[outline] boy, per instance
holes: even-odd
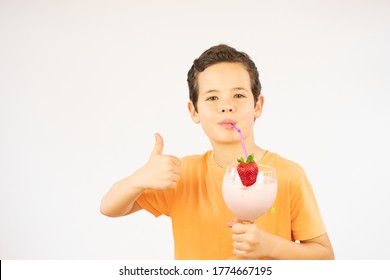
[[[156,216],[163,214],[171,217],[175,248],[175,259],[228,259],[232,254],[243,259],[334,259],[333,250],[325,229],[311,186],[304,172],[300,166],[276,154],[261,148],[254,142],[254,120],[262,114],[263,98],[257,68],[248,55],[226,45],[218,45],[206,50],[194,63],[188,73],[189,98],[188,107],[192,120],[201,125],[211,144],[212,150],[202,155],[188,156],[181,159],[163,154],[163,139],[159,134],[155,134],[155,144],[148,162],[128,177],[116,182],[102,200],[100,212],[111,217],[124,216],[144,208]],[[278,191],[274,206],[274,211],[269,211],[252,224],[238,222],[224,203],[221,191],[223,177],[226,167],[242,156],[243,151],[239,134],[232,127],[233,123],[242,131],[248,154],[254,154],[256,162],[275,167],[278,181]]]

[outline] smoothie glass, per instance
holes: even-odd
[[[239,221],[252,223],[272,207],[277,193],[277,182],[275,169],[266,165],[257,164],[259,172],[258,173],[256,182],[252,185],[247,187],[243,185],[237,171],[237,167],[238,163],[233,163],[227,167],[224,177],[222,187],[222,193],[226,204],[230,210],[236,217]]]

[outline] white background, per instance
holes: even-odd
[[[264,111],[255,128],[256,141],[261,146],[299,163],[305,170],[313,185],[336,255],[337,259],[390,259],[389,146],[390,54],[390,2],[385,0],[293,1],[209,1],[108,1],[100,0],[36,1],[0,0],[0,259],[173,259],[173,246],[169,218],[156,218],[144,211],[127,217],[112,219],[101,215],[99,211],[100,200],[114,182],[126,176],[146,162],[154,142],[153,133],[157,131],[164,135],[166,153],[181,156],[205,152],[210,146],[200,127],[192,122],[187,111],[188,92],[185,76],[194,59],[213,44],[226,43],[249,54],[259,68],[265,102]]]

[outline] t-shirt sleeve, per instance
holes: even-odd
[[[305,240],[317,237],[327,232],[321,216],[319,207],[314,194],[312,186],[302,168],[298,167],[290,179],[291,205],[292,232],[294,240]]]
[[[172,207],[174,192],[171,188],[170,190],[159,191],[151,190],[144,191],[141,195],[137,200],[137,202],[141,207],[157,217],[163,214],[163,215],[170,216],[170,211]]]

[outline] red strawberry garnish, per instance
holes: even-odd
[[[254,184],[256,181],[258,173],[258,167],[255,161],[254,160],[254,155],[252,154],[250,155],[249,155],[246,161],[242,158],[238,159],[239,165],[238,163],[237,170],[239,175],[242,183],[244,186],[248,187]]]

